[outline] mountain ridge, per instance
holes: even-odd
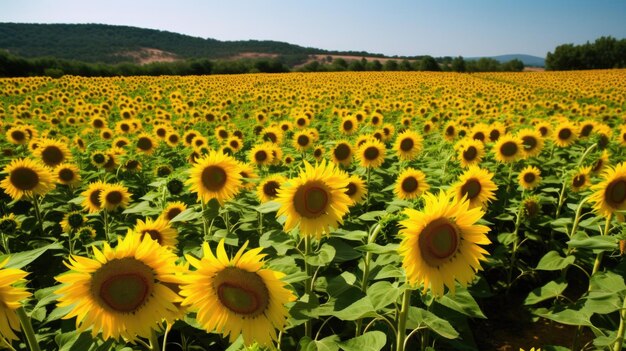
[[[48,57],[92,63],[114,63],[131,62],[135,63],[168,62],[180,60],[203,58],[212,59],[228,59],[261,57],[275,58],[290,66],[301,64],[309,61],[312,55],[341,55],[358,59],[362,57],[386,59],[419,59],[426,55],[404,56],[386,56],[382,54],[362,51],[346,51],[328,50],[302,46],[285,42],[269,40],[252,40],[222,41],[212,38],[205,38],[161,30],[118,25],[96,24],[52,24],[30,23],[5,23],[0,23],[0,48],[13,54],[29,58]],[[537,65],[525,62],[527,58],[542,59],[529,55],[518,54],[516,55],[502,55],[497,57],[513,56],[513,58],[524,57],[521,61],[526,65]]]

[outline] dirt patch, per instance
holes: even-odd
[[[230,57],[230,59],[249,59],[268,58],[275,58],[279,56],[278,54],[267,53],[249,52],[246,52]]]
[[[533,72],[541,72],[545,71],[545,68],[541,67],[526,67],[525,66],[524,71]]]
[[[180,59],[176,54],[169,52],[153,48],[141,48],[136,51],[119,52],[117,56],[131,57],[135,62],[142,65],[151,63],[156,62],[174,62],[180,60]]]

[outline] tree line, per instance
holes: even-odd
[[[546,59],[546,68],[550,70],[573,70],[596,69],[626,68],[626,39],[618,40],[610,36],[606,37],[597,38],[593,43],[588,42],[582,45],[566,44],[560,45],[555,48],[554,52],[548,52]]]
[[[18,77],[39,76],[60,77],[64,75],[74,75],[92,77],[127,76],[192,75],[227,74],[262,73],[278,73],[294,71],[301,72],[358,71],[445,71],[468,72],[509,71],[520,71],[524,69],[524,64],[518,60],[514,60],[504,63],[489,58],[467,61],[461,57],[453,58],[446,57],[438,60],[430,56],[425,56],[418,60],[400,60],[388,59],[383,62],[377,59],[371,60],[362,59],[350,60],[328,56],[321,61],[315,60],[303,65],[291,67],[290,63],[280,57],[274,58],[268,58],[225,60],[194,59],[171,62],[157,62],[141,65],[133,63],[120,63],[116,64],[92,63],[54,58],[24,58],[0,50],[0,77]]]

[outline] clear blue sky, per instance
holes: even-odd
[[[361,50],[389,55],[480,56],[521,53],[543,57],[557,45],[565,43],[580,44],[607,35],[626,39],[626,0],[534,0],[530,1],[490,0],[397,0],[318,0],[314,1],[282,0],[183,0],[169,1],[147,0],[114,0],[102,1],[80,0],[0,0],[0,22],[51,23],[97,23],[125,25],[164,30],[206,38],[226,40],[266,39],[331,50]]]

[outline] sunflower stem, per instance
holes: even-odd
[[[38,229],[40,230],[40,235],[42,236],[44,235],[43,222],[42,214],[39,205],[39,196],[35,195],[33,198],[33,204],[37,221],[38,225]]]
[[[312,283],[311,268],[308,262],[308,258],[311,254],[311,244],[310,240],[311,240],[310,236],[306,235],[304,237],[304,262],[305,272],[307,277],[304,283],[305,293],[308,297],[308,301],[311,301],[312,287]],[[309,318],[305,323],[305,336],[311,339],[312,333],[312,323]]]
[[[598,271],[602,262],[604,254],[604,251],[600,251],[597,255],[594,264],[591,275],[591,278]],[[607,236],[610,229],[610,224],[612,216],[613,215],[609,215],[606,219],[604,231],[600,234],[603,236]]]
[[[111,240],[109,236],[109,223],[108,214],[106,210],[102,210],[103,215],[104,229],[106,241],[107,240],[110,244]]]
[[[367,167],[367,190],[366,206],[365,208],[366,212],[368,211],[370,202],[370,195],[371,191],[370,186],[371,168],[373,167]]]
[[[613,351],[621,351],[623,347],[624,337],[624,336],[626,329],[626,298],[624,298],[623,301],[623,305],[620,311],[620,322],[619,327],[617,333],[617,339],[614,344],[613,347]]]
[[[511,162],[509,166],[509,171],[506,184],[507,186],[506,191],[507,195],[510,191],[511,189],[511,182],[514,166],[514,162]],[[508,200],[508,195],[506,198],[505,196],[503,208],[506,208]]]
[[[18,317],[20,321],[24,335],[25,335],[31,351],[40,351],[40,348],[38,344],[34,330],[32,326],[31,321],[26,312],[23,306],[20,306],[16,311]]]
[[[578,227],[578,225],[580,221],[582,209],[584,204],[588,201],[590,197],[585,197],[579,204],[576,211],[574,220],[572,228],[569,234],[569,238],[570,238],[575,234]]]
[[[365,294],[367,291],[370,269],[370,265],[372,257],[372,252],[367,251],[364,261],[363,277],[362,280],[361,289]],[[374,243],[377,237],[381,231],[382,227],[381,223],[377,223],[376,225],[368,237],[367,244]],[[358,318],[356,326],[356,332],[355,336],[358,336],[362,334],[363,318]]]
[[[523,212],[523,204],[521,201],[519,207],[516,217],[515,228],[513,233],[514,237],[513,248],[511,254],[510,265],[507,274],[507,288],[506,292],[508,296],[508,294],[512,285],[512,281],[513,269],[515,268],[516,258],[516,253],[519,247],[519,237],[518,235],[521,224],[521,220]]]
[[[555,219],[558,219],[563,205],[565,201],[565,193],[567,182],[566,178],[565,180],[564,178],[563,183],[559,196],[559,198],[555,216]]]
[[[168,322],[166,322],[166,326],[163,337],[162,347],[162,351],[166,351],[167,339],[168,335],[172,328],[172,324],[171,324]]]
[[[205,205],[204,201],[201,201],[201,206],[203,225],[203,234],[204,240],[208,240],[209,234],[208,226],[208,222],[205,213]]]
[[[404,351],[405,346],[406,330],[406,323],[410,305],[411,294],[412,290],[410,288],[406,288],[404,292],[403,297],[401,308],[398,318],[398,325],[396,337],[396,351]]]
[[[0,337],[0,346],[3,346],[7,348],[12,351],[16,351],[16,350],[8,340],[1,336]]]

